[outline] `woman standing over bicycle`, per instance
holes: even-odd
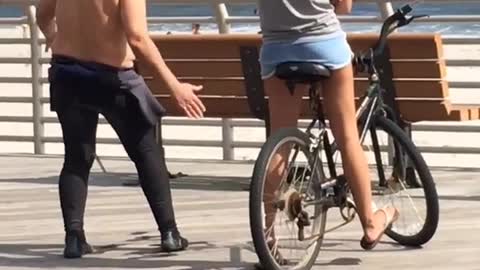
[[[284,82],[274,76],[275,69],[280,63],[292,61],[301,62],[316,62],[328,68],[331,72],[330,76],[322,82],[324,105],[330,121],[330,125],[341,154],[345,174],[353,193],[356,208],[360,218],[364,235],[360,244],[366,250],[374,248],[387,227],[398,217],[398,211],[393,208],[385,208],[374,211],[372,207],[372,198],[368,165],[359,140],[354,101],[354,80],[351,62],[352,53],[346,38],[346,34],[342,29],[336,14],[350,13],[352,6],[352,0],[337,0],[335,4],[325,0],[259,0],[259,11],[263,41],[260,58],[262,77],[269,100],[270,124],[272,134],[280,128],[295,127],[300,114],[301,98],[307,86],[297,86],[292,96]],[[285,154],[276,154],[272,162],[274,169],[270,169],[263,196],[268,196],[274,193],[286,168],[286,159]],[[276,209],[265,204],[266,218],[265,222],[267,226],[273,222],[275,215],[269,214]],[[270,240],[275,241],[275,235]]]

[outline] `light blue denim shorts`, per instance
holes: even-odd
[[[328,36],[314,37],[307,37],[291,42],[274,42],[264,43],[261,48],[260,54],[261,74],[264,80],[274,75],[276,67],[280,63],[292,61],[301,62],[313,62],[321,64],[332,70],[340,69],[351,63],[352,59],[352,51],[347,41],[345,32],[341,31]]]

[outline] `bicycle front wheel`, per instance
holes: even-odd
[[[295,128],[286,128],[278,131],[269,138],[262,148],[254,167],[250,189],[250,224],[253,241],[258,258],[265,269],[292,269],[307,270],[311,268],[317,258],[323,238],[326,218],[326,209],[317,203],[320,199],[321,193],[319,184],[323,175],[323,169],[319,160],[313,156],[310,150],[310,140],[306,134]]]
[[[435,234],[439,220],[439,206],[438,197],[434,181],[430,171],[424,159],[412,141],[402,129],[392,121],[382,116],[377,116],[373,120],[369,130],[371,141],[371,148],[366,147],[372,151],[376,165],[375,172],[372,176],[372,188],[374,204],[376,208],[391,206],[398,208],[400,214],[399,219],[385,232],[388,236],[402,245],[417,246],[427,243]]]

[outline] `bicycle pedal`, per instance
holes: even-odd
[[[305,239],[304,232],[304,226],[303,221],[299,218],[297,222],[298,230],[298,237],[299,241],[303,241]]]
[[[344,207],[340,209],[340,212],[343,218],[346,222],[348,222],[352,221],[355,217],[357,210],[356,206],[354,202],[351,198],[346,198],[346,201]]]
[[[351,208],[357,210],[354,200],[351,198],[347,197],[346,200],[346,207]]]
[[[304,232],[303,228],[299,228],[298,235],[298,240],[300,241],[304,241],[305,239]]]

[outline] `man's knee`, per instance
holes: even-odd
[[[159,159],[164,157],[164,151],[163,147],[160,146],[154,142],[146,144],[140,144],[127,150],[127,152],[131,160],[136,163],[144,161],[144,160],[153,158],[155,159]]]
[[[132,161],[136,163],[141,162],[147,159],[152,159],[163,158],[164,154],[164,150],[162,146],[158,144],[153,133],[153,131],[149,131],[140,138],[136,140],[132,140],[124,142],[125,149],[128,155]]]
[[[90,145],[80,144],[73,147],[67,147],[65,155],[64,169],[71,173],[77,174],[83,177],[87,177],[89,173],[95,159],[95,149]]]

